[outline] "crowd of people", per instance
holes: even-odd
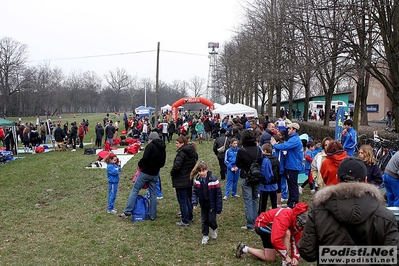
[[[140,171],[130,193],[124,210],[118,216],[124,218],[132,216],[139,190],[147,183],[149,190],[149,220],[154,221],[157,216],[157,202],[156,185],[159,180],[159,175],[166,162],[166,144],[175,141],[176,153],[170,173],[171,180],[179,207],[181,220],[175,225],[187,228],[194,219],[193,210],[201,206],[202,244],[207,244],[210,236],[216,240],[218,232],[217,214],[222,213],[223,203],[233,198],[242,198],[244,204],[245,224],[240,228],[257,233],[262,240],[263,250],[239,242],[235,254],[238,259],[247,253],[266,261],[275,261],[278,254],[282,259],[282,265],[297,265],[301,257],[311,262],[319,259],[318,248],[323,245],[399,245],[398,225],[392,212],[386,208],[380,189],[385,182],[389,206],[399,207],[399,153],[395,154],[388,164],[383,175],[377,165],[371,148],[368,144],[357,148],[357,137],[351,120],[345,120],[341,141],[326,137],[322,139],[313,139],[303,132],[299,124],[291,121],[284,114],[275,122],[267,118],[261,125],[256,118],[238,117],[225,117],[221,119],[206,113],[184,115],[176,121],[166,116],[159,119],[157,128],[151,119],[123,116],[126,134],[137,137],[148,143],[138,164]],[[109,194],[107,212],[116,215],[115,202],[121,168],[116,157],[107,156],[108,168]],[[88,129],[88,121],[83,120],[78,127],[73,122],[70,127],[57,123],[53,137],[57,143],[68,138],[78,137],[81,144]],[[101,147],[104,138],[111,143],[122,127],[119,121],[113,123],[107,115],[102,122],[95,125],[96,146]],[[212,172],[207,163],[199,159],[197,148],[204,141],[213,141],[212,149],[219,163],[219,179]],[[313,196],[311,209],[299,199],[307,183]],[[298,177],[303,171],[308,179],[300,187]],[[29,145],[29,140],[25,144],[24,132],[32,132],[30,125],[21,135],[24,145]],[[225,190],[223,193],[220,183],[225,179]],[[268,197],[272,203],[267,210]],[[76,141],[71,140],[75,150]],[[45,128],[44,136],[49,134]],[[173,134],[179,135],[173,140]],[[241,197],[238,190],[241,186]]]

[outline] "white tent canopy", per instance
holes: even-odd
[[[228,103],[216,109],[211,113],[215,114],[219,114],[221,118],[227,116],[233,115],[234,117],[236,116],[240,116],[240,117],[244,114],[248,117],[253,117],[251,118],[258,117],[258,115],[257,110],[253,108],[239,103],[235,104]]]
[[[161,112],[164,112],[169,111],[173,108],[168,104],[164,105],[166,106],[161,107]]]

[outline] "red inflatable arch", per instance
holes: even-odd
[[[177,120],[178,116],[178,107],[182,105],[187,104],[201,103],[208,106],[210,111],[214,110],[214,103],[209,100],[205,98],[201,97],[192,97],[188,98],[182,98],[174,103],[173,102],[172,109],[172,115],[175,120]]]

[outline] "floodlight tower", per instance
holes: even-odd
[[[208,58],[210,59],[209,62],[209,69],[208,76],[206,97],[209,99],[212,95],[212,89],[216,88],[217,68],[217,58],[219,46],[219,42],[209,42],[208,45],[208,49],[209,53]]]

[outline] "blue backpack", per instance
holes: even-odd
[[[149,208],[148,200],[146,197],[139,195],[138,194],[136,201],[134,211],[133,209],[132,220],[133,222],[142,221],[146,220],[148,214]]]

